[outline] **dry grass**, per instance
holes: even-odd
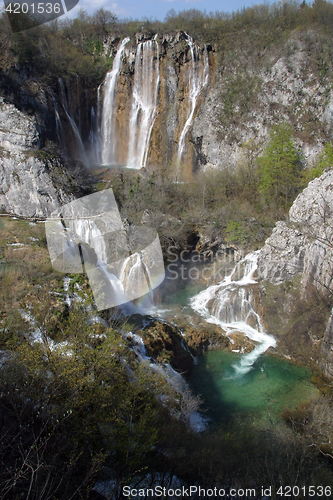
[[[52,268],[46,244],[44,224],[31,225],[26,221],[3,217],[0,221],[0,319],[1,326],[0,339],[1,346],[7,342],[9,337],[20,334],[27,329],[27,322],[22,320],[18,313],[20,309],[27,309],[33,304],[46,304],[49,312],[59,305],[59,296],[53,292],[63,292],[62,274],[58,273]]]

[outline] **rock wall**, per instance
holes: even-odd
[[[150,140],[147,165],[148,170],[167,171],[172,174],[175,170],[179,138],[189,113],[190,98],[189,93],[189,80],[191,69],[191,59],[190,48],[184,32],[160,35],[155,38],[159,45],[159,63],[160,81],[159,85],[156,116]],[[123,65],[119,78],[116,91],[116,100],[115,104],[118,133],[118,159],[120,163],[126,163],[128,150],[129,126],[129,119],[132,105],[135,62],[137,43],[152,39],[151,35],[143,33],[137,33],[134,40],[127,44],[124,53]],[[197,165],[196,152],[196,146],[191,140],[190,134],[188,134],[184,151],[183,159],[181,168],[186,178],[190,177]],[[196,108],[195,117],[208,91],[208,85],[199,97]],[[209,64],[213,68],[214,58],[210,44],[207,48],[209,55]],[[120,42],[118,39],[111,48],[111,54],[115,55]],[[202,64],[204,48],[201,44],[199,58]],[[211,73],[210,84],[213,78],[213,73]]]
[[[191,133],[191,142],[196,145],[196,164],[202,167],[227,168],[242,160],[243,151],[242,146],[252,140],[259,146],[259,151],[265,144],[270,127],[278,123],[292,123],[296,137],[296,143],[306,166],[310,166],[322,149],[322,145],[331,136],[333,95],[331,90],[332,74],[331,66],[323,78],[319,63],[315,59],[314,54],[322,49],[324,42],[315,32],[295,32],[291,38],[278,42],[263,50],[252,50],[248,47],[237,46],[236,40],[232,51],[227,54],[217,53],[213,83],[194,121]]]
[[[60,186],[56,189],[46,163],[37,157],[40,144],[39,132],[35,118],[26,115],[20,111],[12,104],[6,104],[0,96],[0,210],[26,217],[45,217],[58,208],[64,203],[71,199],[70,195],[66,194]],[[62,176],[67,176],[65,171]]]
[[[301,291],[300,298],[305,302],[312,303],[314,308],[320,300],[321,309],[326,309],[326,316],[329,317],[325,333],[321,340],[321,353],[319,364],[327,376],[333,377],[333,315],[330,311],[333,305],[333,169],[324,172],[322,176],[310,182],[308,186],[295,200],[290,210],[288,222],[277,222],[272,234],[266,241],[258,256],[258,271],[259,279],[278,285],[293,280],[299,275],[301,279]],[[310,328],[306,332],[316,337],[316,331],[310,332]]]

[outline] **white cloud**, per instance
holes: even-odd
[[[91,0],[80,0],[78,5],[69,13],[71,18],[76,17],[79,9],[81,8],[87,11],[90,15],[94,13],[97,9],[103,8],[110,11],[118,16],[131,16],[132,12],[120,6],[117,2],[112,2],[111,4],[109,0],[94,0],[92,3]]]
[[[128,16],[132,13],[125,9],[117,4],[118,3],[112,3],[110,8],[109,9],[111,12],[119,16]]]

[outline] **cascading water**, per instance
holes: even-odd
[[[191,59],[191,65],[189,75],[189,90],[188,113],[187,119],[181,133],[178,145],[177,158],[177,178],[178,176],[178,172],[184,148],[186,136],[191,125],[197,102],[198,97],[208,82],[209,74],[209,67],[208,54],[206,44],[204,49],[203,62],[200,57],[201,49],[193,43],[193,39],[187,34],[186,35],[188,44],[190,49]]]
[[[156,117],[156,111],[158,91],[160,78],[159,71],[159,48],[158,43],[156,39],[143,42],[138,44],[135,61],[135,68],[132,109],[130,119],[130,133],[127,165],[129,168],[140,169],[146,165],[152,128]]]
[[[257,267],[257,256],[258,252],[252,252],[239,262],[234,268],[230,275],[226,277],[223,281],[216,285],[211,286],[191,299],[191,305],[193,309],[206,319],[207,322],[216,324],[220,326],[228,333],[226,334],[239,331],[243,333],[250,339],[259,343],[250,353],[243,356],[240,362],[234,366],[237,377],[250,371],[254,363],[258,358],[262,354],[270,347],[274,347],[277,344],[274,338],[266,333],[260,317],[255,311],[252,285],[257,284],[253,277]]]
[[[69,106],[67,101],[65,89],[62,79],[59,77],[58,79],[60,91],[61,101],[62,106],[70,124],[74,133],[77,144],[79,159],[87,166],[89,165],[89,161],[86,153],[79,129],[69,110],[73,107],[73,100],[70,92],[69,95],[70,99]]]
[[[104,97],[101,116],[101,140],[102,144],[101,149],[101,164],[110,164],[116,161],[115,157],[117,140],[116,129],[115,102],[115,96],[116,86],[121,68],[122,64],[124,48],[131,38],[126,37],[122,42],[115,57],[111,71],[106,76],[104,84]],[[100,105],[100,86],[98,89],[98,109]]]
[[[81,134],[81,114],[80,99],[79,82],[79,77],[77,73],[76,76],[76,90],[78,98],[77,119],[78,123],[78,128]]]
[[[52,98],[54,107],[55,119],[56,127],[56,131],[59,143],[60,144],[62,148],[64,148],[63,139],[63,131],[61,121],[57,108],[56,101],[53,94],[51,93]]]
[[[91,122],[89,137],[89,142],[90,148],[89,155],[92,163],[96,163],[99,161],[100,155],[100,143],[98,134],[97,121],[96,115],[95,112],[94,108],[92,105],[91,112],[91,119],[90,124]]]

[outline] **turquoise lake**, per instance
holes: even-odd
[[[278,424],[283,422],[281,412],[285,409],[290,409],[310,401],[319,395],[319,391],[311,382],[311,371],[305,367],[294,365],[287,360],[278,358],[265,354],[258,359],[248,373],[237,376],[233,366],[239,362],[242,355],[218,350],[208,352],[198,357],[190,378],[190,385],[195,394],[200,394],[204,402],[204,407],[208,410],[205,414],[212,422],[235,423],[245,423],[252,425]]]

